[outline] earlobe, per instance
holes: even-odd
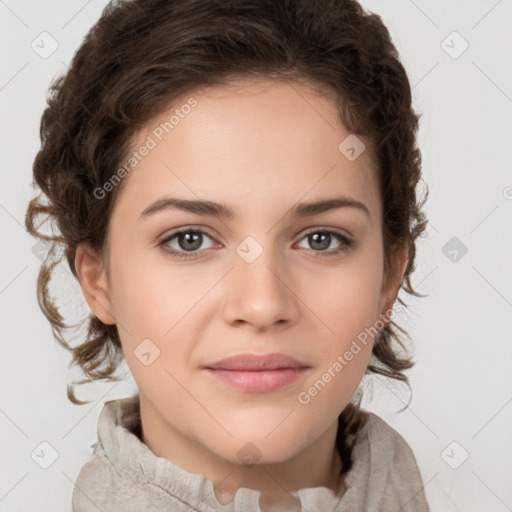
[[[95,315],[105,324],[115,324],[116,322],[112,312],[112,307],[109,294],[104,262],[102,256],[98,254],[89,247],[84,244],[78,244],[75,255],[75,267],[83,294],[89,306]]]

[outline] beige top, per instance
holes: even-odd
[[[239,488],[229,502],[221,504],[215,494],[212,482],[201,474],[189,473],[169,460],[155,455],[133,431],[134,421],[138,421],[138,396],[106,402],[98,419],[98,442],[94,444],[94,458],[82,467],[74,486],[72,503],[74,512],[114,512],[133,511],[156,512],[211,512],[215,511],[232,512],[284,511],[325,512],[429,512],[420,472],[412,450],[403,437],[380,417],[368,411],[368,420],[361,430],[353,448],[353,466],[347,473],[338,493],[326,487],[304,488],[290,493],[289,500],[294,506],[272,508],[268,505],[259,504],[261,492],[246,488]]]

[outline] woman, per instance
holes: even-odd
[[[419,116],[412,110],[410,84],[381,18],[365,12],[356,1],[188,1],[139,0],[110,3],[77,52],[67,74],[54,84],[42,121],[42,147],[34,163],[34,178],[44,195],[30,202],[26,226],[36,237],[35,218],[44,213],[56,221],[65,255],[91,309],[87,339],[72,348],[63,335],[66,328],[45,287],[55,262],[51,251],[40,273],[40,302],[58,337],[90,380],[110,378],[124,357],[140,391],[135,397],[107,402],[99,420],[95,458],[82,468],[73,493],[73,510],[295,510],[428,511],[421,476],[412,451],[404,439],[377,415],[360,409],[359,384],[365,374],[378,373],[407,382],[403,371],[414,363],[396,353],[393,343],[402,345],[393,319],[399,288],[417,296],[409,281],[414,268],[416,238],[425,230],[426,220],[416,196],[422,158],[415,142]]]

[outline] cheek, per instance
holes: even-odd
[[[329,276],[317,276],[314,286],[303,281],[303,296],[308,298],[304,301],[320,320],[320,327],[324,334],[317,339],[319,350],[318,368],[307,384],[314,387],[304,390],[307,395],[305,401],[314,396],[318,406],[329,408],[329,403],[346,404],[361,381],[371,355],[375,332],[373,328],[378,317],[378,301],[382,273],[379,265],[372,265],[362,264],[341,266],[334,272],[330,269]]]
[[[209,316],[205,309],[207,303],[208,293],[218,280],[218,275],[207,275],[199,272],[192,266],[171,265],[164,258],[152,259],[140,257],[136,251],[129,251],[124,258],[113,259],[111,275],[111,298],[119,329],[123,351],[126,361],[135,379],[140,386],[150,385],[153,381],[161,383],[164,378],[172,386],[173,382],[166,373],[162,373],[166,369],[177,377],[184,379],[185,366],[200,337],[201,330]],[[154,359],[149,367],[143,364]]]
[[[338,350],[342,350],[344,345],[364,331],[374,325],[379,313],[378,309],[382,271],[379,266],[366,265],[362,264],[341,266],[335,270],[331,269],[323,275],[314,280],[314,285],[310,282],[303,282],[303,294],[307,297],[305,301],[313,312],[321,319],[332,339],[338,341],[333,344]]]
[[[187,267],[169,263],[163,256],[154,257],[157,248],[150,251],[128,251],[121,257],[121,250],[112,251],[112,264],[111,279],[112,285],[111,298],[116,318],[133,336],[154,337],[158,339],[164,339],[170,335],[165,336],[198,302],[207,292],[211,285],[209,278],[199,279],[192,266]]]
[[[157,397],[161,393],[160,399],[165,400],[165,396],[172,392],[179,393],[179,385],[172,379],[171,374],[183,382],[183,362],[187,360],[191,345],[184,335],[183,330],[187,323],[188,315],[201,296],[201,290],[196,290],[181,272],[168,268],[161,268],[139,259],[133,253],[119,261],[112,273],[112,301],[118,325],[124,357],[132,375],[140,391],[147,396]]]

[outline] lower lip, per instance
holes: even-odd
[[[247,392],[264,393],[275,391],[289,385],[300,377],[306,372],[308,368],[287,368],[285,369],[280,369],[264,371],[221,370],[207,369],[210,374],[219,380],[231,386]]]

